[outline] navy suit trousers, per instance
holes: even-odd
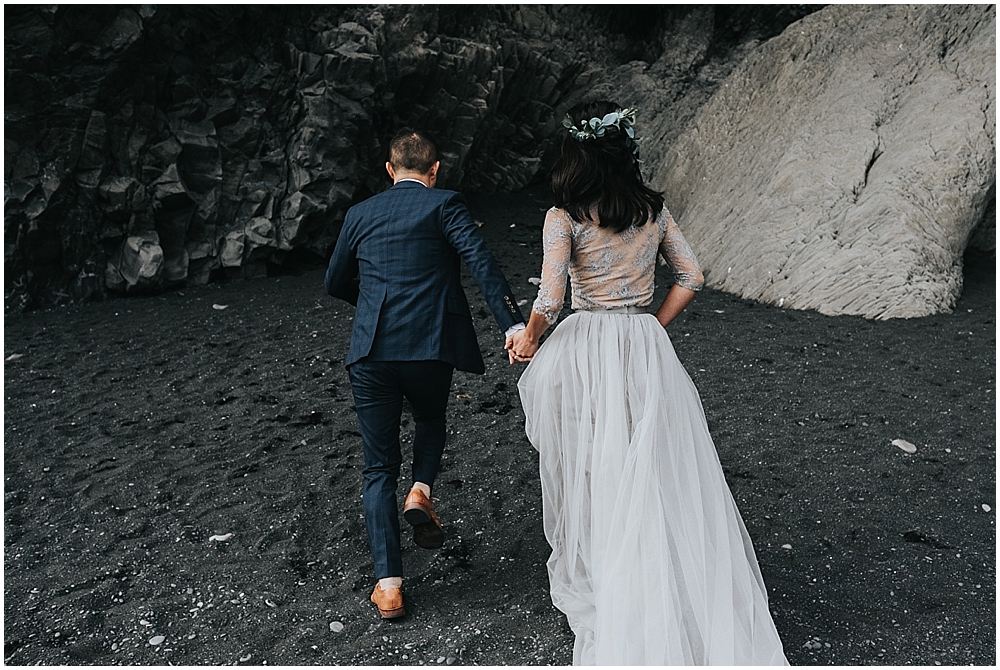
[[[363,509],[377,579],[403,575],[400,547],[400,529],[396,491],[402,459],[399,440],[400,422],[404,398],[409,401],[415,424],[412,472],[414,480],[433,486],[445,444],[446,410],[454,367],[442,361],[372,361],[361,359],[348,367],[362,438],[365,466],[363,470]]]

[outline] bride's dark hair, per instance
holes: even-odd
[[[613,126],[606,128],[604,136],[579,141],[568,132],[563,133],[560,155],[551,173],[551,183],[556,207],[565,209],[578,223],[591,218],[591,209],[596,205],[599,225],[621,232],[630,227],[640,227],[662,210],[664,202],[661,194],[644,185],[638,162],[625,133]],[[609,101],[597,101],[578,105],[569,111],[569,116],[578,127],[583,119],[601,118],[622,108]]]

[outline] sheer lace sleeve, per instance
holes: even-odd
[[[554,324],[557,320],[564,303],[567,279],[572,250],[572,234],[569,215],[552,207],[547,213],[543,229],[543,260],[541,272],[541,281],[537,298],[533,304],[533,310],[543,316],[548,324]]]
[[[669,211],[664,209],[660,216],[665,218],[666,229],[660,245],[660,250],[671,266],[675,277],[675,282],[681,286],[696,291],[700,290],[704,284],[703,274],[692,249],[685,239]]]

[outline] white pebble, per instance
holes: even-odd
[[[244,657],[240,657],[240,662],[245,662],[249,661],[252,657],[252,654],[248,654]]]
[[[442,663],[447,659],[443,656],[441,656],[437,658],[436,662],[438,663]]]
[[[214,535],[209,538],[209,541],[218,541],[223,542],[227,541],[231,539],[234,533],[227,533],[220,535]]]
[[[992,510],[991,509],[990,505],[986,504],[982,504],[981,506],[984,512],[989,512]]]
[[[212,307],[216,310],[222,310],[227,309],[228,305],[217,304],[213,304]]]
[[[339,621],[334,621],[329,624],[330,630],[335,633],[341,633],[344,629],[344,624]]]
[[[153,646],[157,646],[165,641],[165,636],[161,635],[156,635],[149,639],[148,643]]]
[[[891,444],[899,448],[905,452],[909,454],[913,454],[917,452],[917,447],[913,444],[905,440],[899,439],[894,439]]]
[[[541,279],[537,277],[531,277],[528,279],[528,283],[536,286],[540,285]]]
[[[783,543],[782,548],[788,550],[792,549],[792,545],[788,544],[784,544]]]

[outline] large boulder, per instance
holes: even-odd
[[[962,256],[977,225],[977,245],[995,250],[995,205],[995,5],[855,6],[830,6],[791,25],[779,36],[750,51],[695,114],[654,169],[653,185],[664,190],[668,203],[703,265],[708,285],[755,300],[830,314],[856,314],[878,319],[921,316],[951,309],[962,288]]]

